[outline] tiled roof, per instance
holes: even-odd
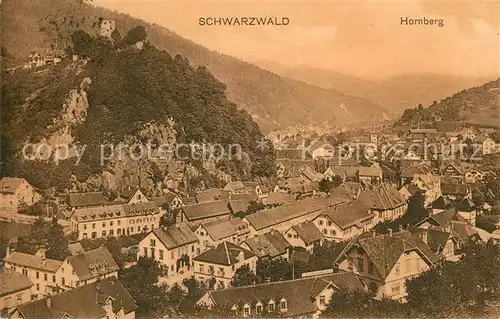
[[[30,288],[34,283],[26,276],[9,269],[2,267],[0,270],[0,297],[1,297],[20,291]]]
[[[398,260],[403,253],[411,251],[417,251],[421,257],[431,265],[437,261],[437,256],[431,250],[428,245],[423,242],[418,236],[412,234],[407,231],[403,231],[392,235],[381,235],[360,237],[352,240],[349,243],[337,259],[337,262],[344,257],[345,253],[357,246],[362,248],[374,265],[379,275],[384,279],[388,276]]]
[[[80,281],[86,280],[98,277],[102,275],[111,273],[118,270],[119,268],[111,254],[106,247],[100,247],[93,250],[86,251],[77,255],[71,256],[67,258],[67,259],[72,266],[74,270]]]
[[[153,202],[149,202],[145,203],[123,204],[92,207],[80,208],[75,210],[75,215],[80,222],[86,222],[90,221],[103,220],[113,218],[129,216],[143,216],[155,214],[159,214],[160,211],[157,205]]]
[[[0,193],[8,193],[13,194],[17,191],[18,187],[26,180],[24,178],[4,177],[0,179]]]
[[[82,246],[79,242],[74,243],[68,244],[68,250],[70,251],[71,255],[76,255],[81,253],[85,251],[84,250]]]
[[[302,240],[308,245],[312,243],[322,239],[323,235],[313,223],[312,221],[307,221],[300,224],[296,225],[292,227],[293,229]]]
[[[197,203],[214,202],[212,201],[227,200],[229,197],[229,191],[218,188],[212,188],[201,191],[198,191],[195,196]]]
[[[240,218],[236,217],[236,218],[221,220],[214,221],[207,223],[201,225],[207,232],[214,241],[217,241],[226,238],[234,236],[240,234],[248,233],[250,231],[245,223]]]
[[[323,276],[302,278],[293,280],[267,283],[255,285],[217,290],[209,292],[211,299],[216,305],[229,307],[236,306],[241,310],[246,303],[252,307],[251,312],[255,315],[255,306],[260,301],[263,305],[265,310],[269,301],[274,300],[277,317],[281,317],[280,308],[280,301],[284,298],[287,302],[287,308],[283,315],[287,317],[305,315],[314,313],[319,310],[316,305],[315,298],[326,288],[330,286],[337,287],[334,289],[364,290],[362,285],[353,273],[344,272]]]
[[[219,201],[214,201],[185,206],[182,209],[188,220],[191,221],[224,215],[232,214],[229,209],[227,200],[221,200]]]
[[[285,204],[291,202],[295,200],[295,196],[291,194],[280,192],[270,192],[268,196],[264,200],[266,205],[278,205]]]
[[[104,196],[103,192],[90,192],[88,193],[77,193],[69,194],[68,197],[69,206],[76,208],[80,207],[105,205],[107,201]]]
[[[420,233],[427,233],[427,243],[429,247],[433,252],[437,254],[441,252],[444,248],[447,242],[451,235],[451,233],[441,230],[437,228],[424,229],[410,226],[408,229],[410,232],[418,235]]]
[[[291,220],[310,213],[318,212],[322,209],[345,201],[344,199],[332,198],[314,197],[292,202],[278,207],[258,212],[245,216],[249,223],[257,230],[263,229],[286,221]]]
[[[428,217],[425,219],[417,223],[416,226],[422,225],[423,223],[428,222],[436,226],[445,226],[453,221],[457,221],[464,222],[466,221],[458,214],[456,208],[450,208],[443,211]]]
[[[111,277],[58,294],[50,296],[50,308],[48,305],[47,298],[41,299],[20,305],[17,308],[25,319],[52,318],[63,318],[64,314],[71,316],[73,318],[86,318],[91,319],[104,318],[107,314],[104,307],[106,301],[111,300],[112,310],[117,313],[121,308],[127,314],[135,310],[137,307],[134,300],[118,279]]]
[[[241,181],[234,181],[227,183],[224,188],[224,190],[230,191],[233,192],[241,192],[245,191],[246,187]]]
[[[363,202],[359,200],[355,200],[355,201],[337,206],[338,207],[327,209],[324,214],[334,221],[338,225],[343,229],[346,229],[356,224],[359,228],[363,228],[362,227],[361,223],[367,220],[374,218],[374,215],[370,214],[369,208]]]
[[[366,167],[360,166],[358,169],[358,175],[361,176],[380,177],[382,174],[382,169],[379,167]]]
[[[267,256],[273,258],[281,255],[286,252],[287,248],[291,247],[290,243],[286,240],[282,233],[272,230],[270,232],[247,239],[245,242],[252,251],[260,258]]]
[[[246,260],[257,255],[254,253],[237,245],[230,242],[224,241],[218,245],[206,251],[200,255],[194,258],[194,260],[204,262],[221,265],[232,265],[238,262],[238,257],[241,251],[243,255],[244,260]]]
[[[466,196],[468,192],[468,188],[469,188],[467,184],[458,184],[446,183],[442,183],[441,186],[442,194],[445,195],[459,195]]]
[[[359,199],[365,203],[369,208],[377,210],[388,210],[396,208],[403,205],[407,202],[403,197],[397,190],[394,186],[390,185],[384,183],[376,186],[371,190],[361,192]]]
[[[62,261],[55,260],[51,259],[43,259],[40,257],[34,255],[18,252],[11,252],[8,257],[5,258],[4,261],[9,263],[32,268],[43,270],[50,272],[56,272],[61,265],[62,265]]]
[[[248,208],[249,204],[250,203],[246,200],[229,200],[229,203],[228,201],[229,208],[233,214],[240,212],[246,212]]]
[[[179,224],[154,229],[153,232],[157,237],[169,250],[192,243],[199,241],[197,237],[193,232],[186,223],[177,223]]]

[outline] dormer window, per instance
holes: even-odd
[[[262,308],[263,308],[261,303],[259,302],[256,306],[256,314],[259,315],[262,313]]]
[[[281,299],[280,303],[280,307],[281,311],[286,311],[287,309],[287,300],[285,299]]]
[[[275,304],[273,300],[270,300],[268,304],[268,312],[274,312],[275,310]]]
[[[247,304],[245,304],[243,309],[244,311],[244,316],[249,316],[250,314],[250,306]]]

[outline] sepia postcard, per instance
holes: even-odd
[[[0,319],[271,318],[500,318],[500,2],[496,0],[351,0],[256,0],[0,0],[1,19],[0,80]]]

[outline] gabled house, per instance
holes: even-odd
[[[199,240],[186,223],[181,223],[170,226],[157,228],[153,230],[145,237],[140,241],[137,254],[139,259],[142,256],[152,258],[159,262],[167,271],[168,275],[177,273],[187,268],[190,269],[192,258],[197,255],[199,248],[198,246]]]
[[[284,237],[292,246],[297,247],[302,247],[311,253],[315,246],[320,246],[324,238],[323,234],[318,229],[312,221],[305,221],[305,222],[295,225],[291,227],[285,232]]]
[[[441,188],[442,196],[446,199],[455,201],[457,200],[461,200],[465,198],[471,198],[472,194],[471,188],[468,184],[446,183],[442,182],[441,184]]]
[[[148,203],[149,201],[147,197],[143,194],[139,188],[130,186],[124,186],[120,191],[119,195],[112,201],[116,203],[129,204]]]
[[[62,319],[79,318],[98,319],[107,318],[126,319],[135,318],[135,311],[137,307],[133,298],[117,278],[113,277],[100,280],[100,281],[58,294],[17,306],[9,316],[13,319],[32,319],[45,318]]]
[[[416,235],[426,242],[429,247],[440,260],[448,260],[452,261],[457,259],[455,253],[459,246],[459,244],[457,240],[448,228],[443,229],[437,228],[427,228],[427,229],[409,226],[407,230],[411,233]]]
[[[381,221],[393,220],[403,215],[407,209],[407,203],[405,199],[394,186],[384,183],[374,187],[370,190],[365,190],[360,193],[359,198],[366,206],[370,208],[371,212],[376,214],[376,222]]]
[[[111,254],[106,247],[100,247],[95,249],[83,252],[66,258],[56,272],[56,278],[57,286],[64,290],[72,289],[77,287],[95,282],[104,278],[117,277],[119,268]]]
[[[218,245],[202,253],[194,258],[194,276],[196,280],[203,281],[209,283],[212,281],[215,289],[223,289],[231,286],[231,281],[238,269],[245,265],[248,265],[250,270],[255,273],[257,259],[257,255],[254,253],[233,243],[224,241]]]
[[[358,170],[358,177],[360,182],[366,185],[371,184],[379,184],[382,180],[382,170],[381,168],[377,166],[368,167],[364,167],[360,166]]]
[[[282,233],[275,230],[271,230],[270,232],[255,236],[247,239],[240,246],[251,251],[255,253],[259,259],[274,259],[281,258],[285,260],[289,260],[289,250],[292,246],[285,238]]]
[[[31,287],[33,286],[33,282],[29,278],[28,276],[24,275],[12,270],[2,267],[4,268],[0,268],[0,309],[6,309],[8,313],[11,310],[16,306],[31,301]]]
[[[466,222],[464,218],[458,214],[456,208],[450,208],[434,214],[433,214],[426,218],[420,221],[413,226],[421,228],[444,227],[454,221],[462,222]]]
[[[464,198],[463,200],[459,202],[456,208],[459,215],[463,218],[471,225],[475,228],[475,223],[477,215],[476,205],[474,203],[470,198]]]
[[[13,251],[7,247],[6,256],[4,259],[4,268],[14,271],[28,277],[32,281],[33,285],[31,287],[31,297],[34,298],[58,293],[60,289],[56,279],[56,273],[63,263],[62,261],[47,259],[44,254],[42,254],[37,256],[30,254]]]
[[[333,294],[343,289],[354,291],[364,291],[364,287],[356,276],[351,273],[342,272],[322,276],[301,278],[299,279],[254,285],[210,291],[206,293],[198,300],[197,305],[212,308],[219,306],[226,306],[233,312],[235,317],[257,317],[266,315],[271,317],[310,318],[317,318],[321,312],[325,310]]]
[[[243,222],[241,218],[237,217],[234,218],[221,220],[217,220],[199,225],[194,232],[199,240],[199,250],[197,254],[217,245],[225,240],[236,244],[240,244],[249,237],[250,230],[248,229],[248,225]]]
[[[240,181],[233,181],[228,183],[227,183],[223,189],[223,190],[228,191],[233,194],[242,193],[246,193],[247,190],[245,185]]]
[[[427,243],[417,236],[406,231],[395,233],[391,232],[387,235],[368,234],[365,236],[361,236],[350,241],[336,259],[335,263],[340,269],[353,272],[363,280],[373,294],[379,299],[387,298],[392,299],[403,299],[406,295],[406,288],[405,281],[429,269],[438,261],[436,255],[432,252]]]
[[[375,215],[370,212],[370,208],[366,206],[363,202],[356,200],[355,201],[343,204],[326,210],[320,214],[313,221],[313,222],[323,235],[325,239],[332,241],[342,241],[351,238],[369,230],[374,227]]]
[[[24,178],[4,177],[0,179],[0,210],[6,212],[13,213],[17,213],[21,205],[31,206],[38,202],[41,198],[40,193],[30,184]]]

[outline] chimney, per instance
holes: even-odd
[[[41,265],[43,268],[46,264],[46,258],[44,254],[41,258]]]
[[[389,233],[390,234],[388,235],[392,237],[393,233],[393,230],[392,229],[388,229]]]
[[[421,232],[419,236],[422,241],[427,244],[428,242],[427,237],[427,233],[428,232],[424,231],[422,232]]]
[[[46,299],[46,304],[47,308],[48,308],[50,309],[52,305],[51,298],[50,294]]]
[[[403,227],[400,223],[399,228],[399,232],[402,232],[403,231]]]
[[[372,236],[373,237],[375,237],[377,234],[375,230],[371,230]]]

